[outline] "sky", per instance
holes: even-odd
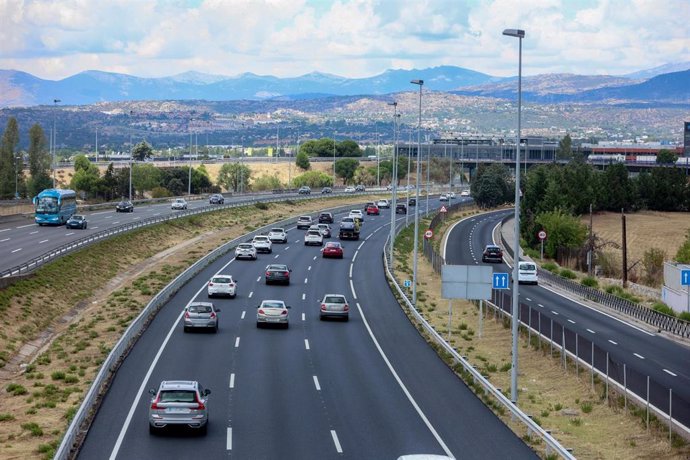
[[[192,71],[233,77],[246,72],[290,78],[318,71],[350,78],[370,77],[391,69],[420,69],[448,64],[502,77],[517,75],[518,39],[501,35],[504,28],[524,28],[523,53],[523,75],[560,73],[621,75],[670,63],[690,62],[690,0],[186,0],[0,0],[0,69],[24,71],[44,79],[57,80],[89,69],[147,77],[161,77]]]

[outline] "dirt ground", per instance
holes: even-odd
[[[521,338],[519,353],[518,401],[522,410],[531,415],[563,445],[573,449],[573,454],[580,459],[690,459],[689,447],[672,448],[668,441],[668,432],[653,426],[648,433],[640,418],[625,412],[622,408],[609,406],[603,398],[600,384],[593,390],[590,385],[590,374],[580,369],[577,377],[574,365],[564,369],[556,352],[552,359],[548,347],[539,349],[529,345],[526,335]],[[467,301],[453,300],[450,329],[451,343],[460,355],[466,356],[468,360],[506,394],[510,394],[511,333],[509,325],[493,312],[485,309],[481,329],[478,307]],[[418,307],[424,316],[444,338],[448,337],[448,300],[441,299],[441,281],[425,258],[421,256],[418,263],[418,279],[422,280],[418,290]],[[411,255],[400,253],[395,274],[398,281],[410,277]],[[526,434],[523,427],[511,422],[509,416],[501,417],[523,440]],[[532,446],[543,456],[543,446]],[[454,220],[470,213],[459,213]],[[408,258],[405,262],[400,262],[403,256]]]

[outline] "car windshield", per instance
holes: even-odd
[[[267,241],[268,237],[264,236],[256,236],[255,238],[254,236],[254,241],[259,241],[259,242],[263,241]]]
[[[307,221],[311,220],[311,217],[309,216],[301,216],[300,215],[299,220],[307,220]]]
[[[237,247],[240,249],[253,249],[253,246],[251,244],[245,243],[246,244],[241,244]]]
[[[346,303],[345,299],[343,297],[337,296],[327,296],[325,299],[325,303],[337,303],[342,304]]]
[[[214,277],[213,279],[212,277],[212,282],[217,283],[224,283],[226,284],[231,282],[233,280],[229,277]]]
[[[284,303],[279,301],[263,301],[261,307],[264,308],[284,308]]]
[[[189,307],[189,311],[195,313],[209,313],[212,311],[212,307],[209,305],[190,305]]]
[[[36,208],[36,212],[43,213],[56,213],[58,209],[57,202],[57,198],[51,197],[42,197],[37,200]]]
[[[267,268],[267,270],[280,271],[288,271],[287,266],[283,265],[269,265]]]
[[[74,220],[79,221],[84,219],[84,216],[76,215],[75,215],[70,219]]]
[[[331,242],[329,243],[327,243],[326,247],[331,248],[340,248],[340,244],[339,243]]]
[[[180,390],[173,390],[171,391],[162,391],[159,396],[159,401],[162,403],[179,402],[188,403],[192,403],[196,402],[196,391]]]
[[[275,228],[271,230],[271,232],[276,233],[283,233],[284,231],[284,230],[279,228]]]
[[[536,270],[536,266],[534,264],[528,263],[521,263],[519,267],[522,270],[532,271]]]

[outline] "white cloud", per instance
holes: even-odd
[[[586,0],[420,0],[413,2],[386,0],[204,0],[196,7],[185,6],[190,2],[126,0],[0,0],[0,67],[27,71],[43,78],[60,78],[88,69],[130,73],[141,76],[165,76],[190,70],[229,75],[250,72],[280,76],[294,76],[316,71],[351,77],[371,76],[392,68],[421,68],[440,65],[456,65],[496,75],[513,75],[517,69],[517,41],[501,35],[502,29],[519,27],[527,30],[523,45],[524,75],[553,72],[622,74],[671,62],[690,61],[690,45],[686,22],[690,12],[689,0]]]

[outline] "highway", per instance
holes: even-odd
[[[303,231],[290,228],[288,244],[273,246],[273,253],[260,255],[258,261],[237,261],[229,255],[214,262],[184,287],[160,311],[119,369],[86,437],[79,458],[168,458],[309,459],[348,458],[394,459],[403,454],[444,454],[462,458],[537,458],[533,451],[505,426],[437,356],[406,317],[388,287],[382,267],[382,247],[389,233],[390,211],[385,209],[380,216],[365,216],[361,241],[344,241],[344,260],[321,259],[319,248],[303,246]],[[208,435],[196,436],[175,430],[163,435],[149,435],[147,413],[149,402],[148,389],[167,379],[195,379],[211,390]],[[221,309],[219,333],[183,333],[180,321],[183,307],[193,299],[206,300],[205,283],[215,272],[231,273],[239,285],[237,298],[212,300]],[[256,328],[255,311],[261,299],[280,298],[290,305],[290,329]],[[351,305],[349,322],[318,320],[319,302],[325,293],[345,293]],[[269,262],[287,263],[292,269],[290,286],[264,285],[263,268]]]
[[[690,428],[690,355],[688,347],[668,339],[654,332],[635,325],[556,293],[551,287],[540,285],[520,285],[519,294],[523,321],[527,321],[530,306],[532,311],[532,328],[538,328],[537,311],[558,325],[553,336],[561,343],[561,326],[581,337],[579,353],[587,362],[591,361],[591,341],[600,351],[599,355],[595,350],[595,365],[602,370],[606,370],[606,353],[609,354],[610,373],[623,384],[623,373],[622,362],[626,364],[627,384],[639,397],[646,398],[646,375],[651,378],[650,398],[653,404],[665,411],[669,408],[669,388],[673,390],[673,417]],[[482,214],[462,221],[453,227],[448,236],[444,256],[447,264],[480,265],[483,250],[486,244],[494,243],[492,233],[503,217],[512,210]],[[550,320],[541,319],[541,333],[548,337],[551,333]],[[495,272],[512,272],[511,268],[503,264],[492,264]],[[575,354],[575,340],[566,338],[567,349]],[[506,309],[511,308],[507,293],[503,304]]]

